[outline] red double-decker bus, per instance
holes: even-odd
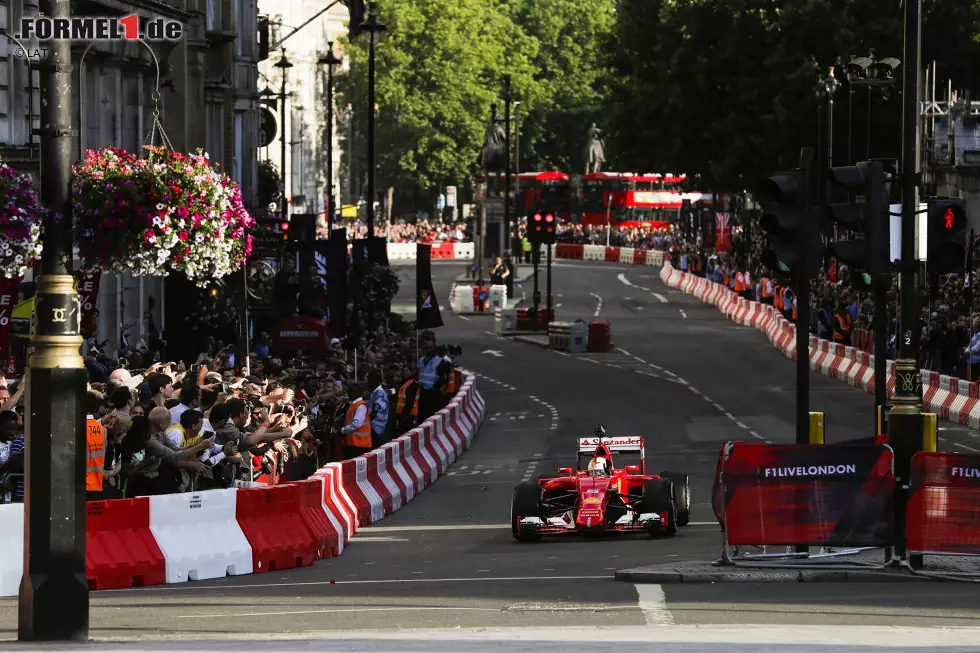
[[[710,201],[711,195],[697,192],[684,192],[688,182],[687,175],[615,173],[589,173],[583,176],[583,185],[581,222],[585,225],[622,227],[644,227],[663,228],[680,221],[680,211],[686,199],[692,203],[702,200]]]
[[[511,176],[511,188],[515,193],[515,210],[517,217],[526,217],[537,211],[551,211],[566,221],[571,219],[571,203],[572,197],[570,176],[566,173],[550,171],[551,172],[523,172]],[[499,190],[503,191],[504,174],[492,174],[487,177]]]

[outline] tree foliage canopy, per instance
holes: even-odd
[[[760,177],[782,167],[795,166],[800,146],[817,144],[818,111],[825,110],[826,100],[818,99],[813,88],[831,65],[846,63],[851,55],[902,58],[903,9],[891,0],[620,0],[615,31],[619,38],[611,57],[617,83],[612,93],[609,127],[620,164],[628,168],[669,169],[700,175],[717,190],[741,190]],[[966,0],[956,3],[924,2],[923,65],[936,60],[940,77],[952,78],[954,88],[970,88],[976,75],[969,63],[980,57],[980,1]],[[835,152],[847,150],[847,120],[852,120],[855,159],[865,158],[867,93],[855,92],[851,100],[843,70],[838,66],[836,74],[842,84],[835,98]],[[871,156],[897,156],[900,147],[900,84],[887,98],[872,97]]]

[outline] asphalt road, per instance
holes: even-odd
[[[719,447],[724,440],[755,438],[777,442],[793,442],[794,363],[774,351],[760,332],[730,324],[716,309],[661,285],[655,268],[561,263],[554,269],[559,319],[610,319],[616,350],[605,354],[570,356],[494,336],[492,317],[458,317],[443,309],[446,326],[438,331],[439,340],[464,348],[457,363],[478,373],[488,417],[472,448],[445,477],[391,517],[359,532],[343,555],[309,568],[182,585],[94,593],[91,625],[95,636],[299,633],[415,628],[630,627],[685,625],[771,624],[783,628],[795,625],[980,626],[980,608],[974,587],[965,584],[635,585],[610,580],[615,569],[672,561],[715,559],[721,550],[721,536],[709,505],[709,490]],[[575,463],[576,437],[589,435],[599,422],[612,434],[645,436],[649,469],[687,471],[692,479],[692,524],[670,540],[641,537],[554,540],[528,545],[513,542],[508,523],[511,490],[515,484]],[[859,437],[871,430],[871,398],[839,381],[812,377],[813,408],[828,414],[828,442]],[[460,264],[438,264],[433,266],[438,299],[444,303]],[[0,639],[16,634],[16,600],[0,599]],[[975,435],[953,428],[941,434],[951,448],[976,445]],[[403,267],[400,302],[412,302],[415,271]]]

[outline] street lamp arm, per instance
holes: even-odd
[[[294,35],[309,24],[336,5],[342,2],[342,0],[333,0],[331,3],[308,19],[268,49],[273,50],[278,48],[289,38]]]

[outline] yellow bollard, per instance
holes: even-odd
[[[824,428],[825,426],[824,413],[820,412],[809,412],[809,443],[812,445],[823,445],[825,442],[825,435]]]
[[[937,434],[938,428],[938,419],[936,414],[930,413],[923,413],[923,442],[922,450],[926,452],[936,452],[938,449],[938,438]]]

